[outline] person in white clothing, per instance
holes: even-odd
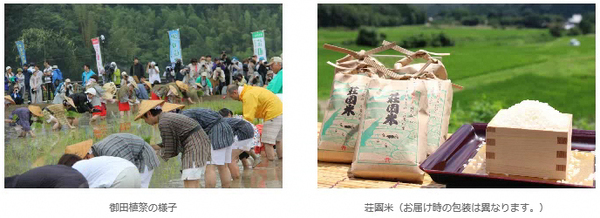
[[[141,177],[136,166],[128,160],[119,157],[107,156],[100,156],[85,160],[81,160],[74,163],[72,167],[81,173],[87,180],[90,188],[141,188]]]
[[[158,81],[159,83],[161,82],[160,75],[160,71],[155,62],[150,62],[148,65],[146,70],[149,76],[149,82],[154,85],[154,81]]]
[[[83,159],[93,159],[94,157],[107,156],[119,157],[127,160],[135,165],[141,177],[141,188],[148,188],[152,177],[153,171],[159,166],[160,162],[153,148],[140,137],[129,133],[116,133],[110,135],[98,142],[93,143],[93,140],[89,140],[65,147],[65,153],[74,154]]]

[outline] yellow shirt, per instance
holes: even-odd
[[[278,116],[282,115],[282,103],[280,99],[272,92],[264,88],[260,87],[256,87],[244,85],[241,93],[239,96],[242,102],[243,106],[243,114],[244,118],[248,121],[253,122],[255,118],[261,118],[265,120],[265,121],[270,120]]]

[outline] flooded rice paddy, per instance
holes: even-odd
[[[161,142],[160,135],[157,127],[148,125],[142,120],[134,121],[130,118],[121,119],[115,105],[108,104],[107,119],[93,125],[89,125],[90,114],[81,114],[79,125],[76,129],[70,130],[65,126],[59,131],[52,131],[50,124],[34,122],[32,129],[37,137],[18,138],[15,128],[5,123],[5,176],[11,176],[22,173],[39,166],[56,164],[64,152],[66,146],[90,139],[96,142],[113,133],[131,133],[141,137],[151,144]],[[261,162],[254,169],[243,169],[241,162],[238,163],[242,177],[233,181],[231,187],[236,188],[282,188],[282,160],[269,161],[264,157]],[[160,158],[160,167],[155,168],[149,188],[183,188],[183,182],[180,178],[180,157],[170,159],[166,162]],[[216,110],[226,107],[237,113],[241,113],[241,102],[230,100],[220,100],[218,101],[206,101],[186,107],[191,108],[201,107]],[[18,107],[17,105],[6,108],[5,116]],[[221,183],[217,175],[217,188]],[[200,183],[204,188],[204,177]]]

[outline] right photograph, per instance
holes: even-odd
[[[318,188],[559,188],[564,187],[595,188],[595,4],[333,4],[319,4],[318,10]]]

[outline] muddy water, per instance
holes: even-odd
[[[269,161],[266,163],[264,159],[259,165],[252,169],[243,169],[241,163],[239,164],[240,170],[241,178],[237,179],[231,181],[231,188],[282,188],[282,160]],[[183,181],[178,178],[176,178],[169,181],[160,187],[179,188],[183,188]],[[219,177],[217,173],[217,187],[221,187],[221,182]],[[204,173],[201,180],[201,187],[205,187]]]
[[[59,131],[52,131],[50,124],[35,124],[32,128],[37,138],[17,138],[17,133],[13,127],[5,124],[5,176],[20,174],[32,168],[45,165],[55,164],[63,153],[66,146],[72,144],[92,138],[96,142],[109,135],[115,133],[123,132],[135,134],[147,140],[152,144],[160,142],[160,134],[157,128],[146,124],[141,121],[132,122],[131,118],[124,120],[118,118],[118,114],[109,110],[107,119],[96,124],[89,125],[89,115],[85,114],[80,118],[80,126],[73,130],[64,127]],[[231,182],[233,188],[282,188],[282,160],[270,161],[263,158],[262,162],[253,169],[244,169],[240,161],[238,164],[240,168],[241,178]],[[161,158],[161,164],[154,171],[150,186],[152,188],[183,188],[183,182],[180,178],[180,158],[172,158],[165,162]],[[217,172],[217,187],[222,186]],[[204,174],[200,184],[204,188]]]

